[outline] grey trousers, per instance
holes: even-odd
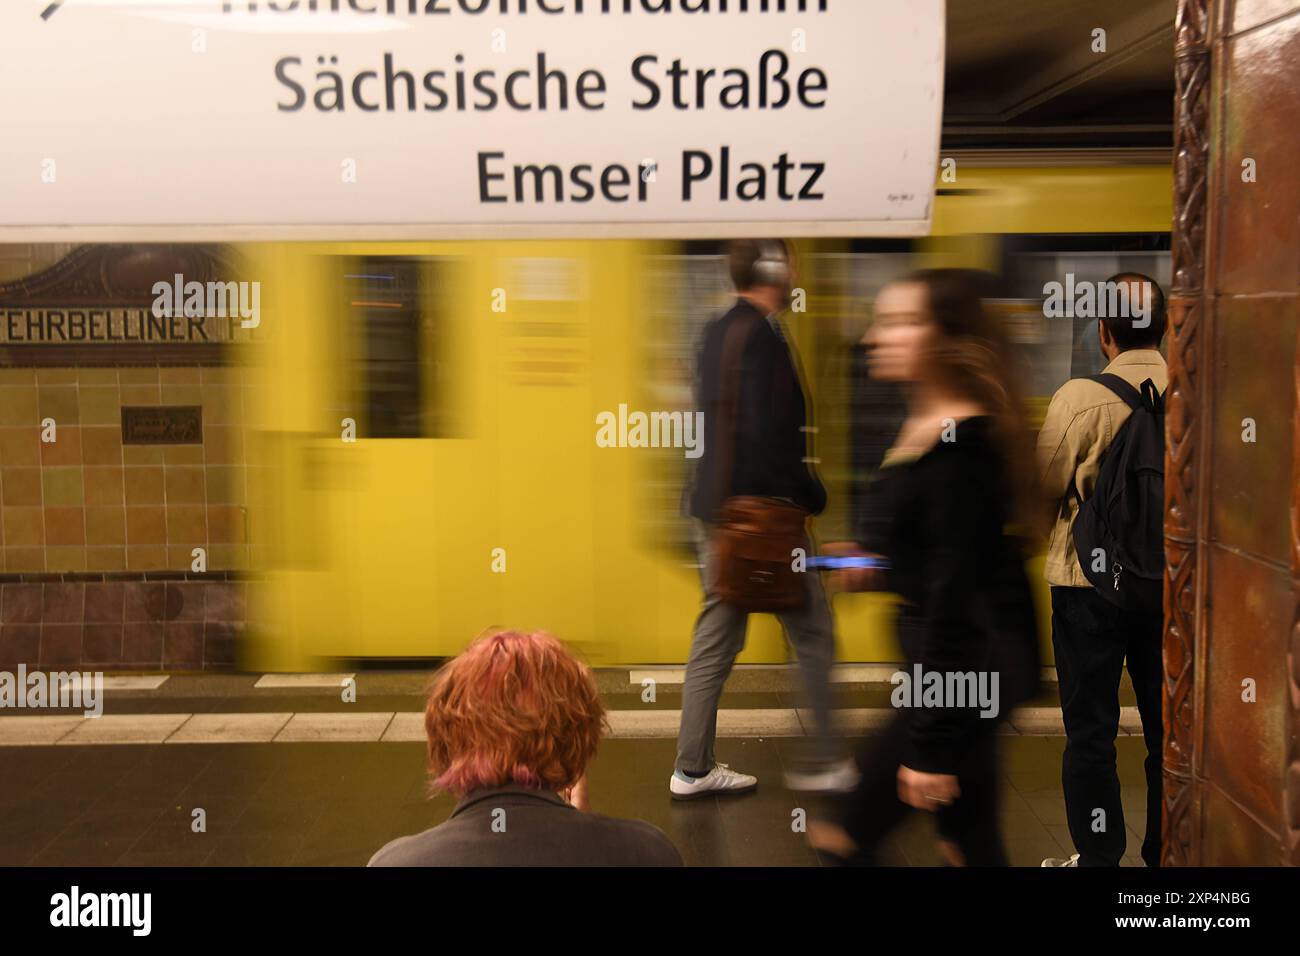
[[[684,684],[676,769],[704,773],[713,767],[718,704],[726,679],[745,644],[748,613],[721,601],[713,590],[717,571],[711,550],[709,525],[696,521],[696,539],[704,596],[703,606],[695,624]],[[834,760],[839,752],[831,727],[830,671],[835,657],[834,622],[818,571],[805,572],[809,599],[803,608],[778,614],[787,638],[794,650],[802,679],[806,707],[810,710],[816,728],[810,739],[808,762],[818,764]]]

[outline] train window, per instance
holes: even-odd
[[[424,390],[421,278],[423,265],[415,259],[368,257],[357,260],[347,276],[348,303],[357,322],[361,351],[358,384],[364,419],[358,424],[362,436],[369,438],[427,438]]]
[[[657,290],[648,310],[644,336],[647,349],[643,383],[654,409],[689,412],[695,409],[694,391],[697,351],[705,325],[735,300],[719,243],[695,243],[686,245],[687,255],[653,255],[648,262],[649,287]],[[692,477],[693,464],[682,456],[656,456],[647,479],[647,505],[642,512],[643,534],[655,544],[694,560],[693,530],[683,511],[683,494]]]
[[[876,296],[885,285],[907,274],[916,266],[909,241],[861,240],[853,242],[847,252],[813,254],[800,261],[810,291],[811,349],[800,356],[805,370],[815,381],[816,440],[814,444],[821,479],[830,493],[828,505],[819,522],[819,532],[829,540],[853,538],[861,513],[863,492],[901,425],[905,409],[899,387],[873,379],[868,375],[866,350],[861,341],[870,324]]]
[[[872,471],[903,418],[898,390],[866,380],[864,355],[858,344],[870,320],[871,304],[882,285],[910,271],[914,263],[907,243],[875,243],[860,250],[833,254],[812,253],[799,258],[800,284],[808,290],[807,314],[788,320],[799,341],[798,356],[814,405],[810,410],[810,423],[817,431],[812,445],[821,477],[831,491],[831,504],[820,525],[826,534],[842,537],[850,534],[860,473]],[[693,390],[698,348],[705,325],[735,302],[720,242],[684,242],[681,254],[654,256],[648,264],[650,286],[659,292],[651,302],[643,338],[647,347],[644,384],[656,409],[694,409]],[[657,457],[647,479],[647,506],[641,510],[648,540],[687,557],[694,554],[691,526],[683,516],[683,490],[691,479],[692,463],[678,456]]]
[[[1172,273],[1169,233],[1009,236],[1004,239],[1004,271],[1012,296],[1027,301],[1043,301],[1050,282],[1098,283],[1119,272],[1136,272],[1151,276],[1168,293]],[[1032,366],[1035,373],[1031,384],[1034,394],[1050,396],[1068,378],[1098,374],[1106,363],[1098,345],[1096,319],[1089,316],[1074,316],[1061,320],[1051,320],[1047,349],[1040,349]]]

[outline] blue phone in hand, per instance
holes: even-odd
[[[815,555],[808,559],[807,566],[812,570],[878,569],[888,569],[889,562],[882,558],[863,556],[843,556]]]

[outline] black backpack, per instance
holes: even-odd
[[[1132,411],[1104,453],[1093,493],[1080,507],[1072,528],[1076,552],[1085,575],[1104,599],[1123,608],[1153,612],[1161,611],[1164,568],[1163,527],[1164,497],[1164,397],[1149,378],[1143,382],[1140,391],[1117,375],[1105,373],[1089,377],[1121,397]]]

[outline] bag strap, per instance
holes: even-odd
[[[1142,396],[1135,387],[1118,375],[1111,373],[1101,373],[1096,375],[1088,376],[1088,380],[1098,383],[1107,388],[1125,402],[1131,410],[1136,411],[1142,404]]]
[[[1143,405],[1143,395],[1127,381],[1114,373],[1101,373],[1087,377],[1088,380],[1098,383],[1109,390],[1124,401],[1131,411],[1135,411]],[[1081,512],[1085,500],[1078,489],[1076,483],[1072,479],[1070,489],[1078,502]],[[1150,382],[1149,378],[1144,385]]]
[[[1150,409],[1157,414],[1164,414],[1165,393],[1158,391],[1152,379],[1148,378],[1142,382],[1141,387],[1142,395],[1145,402]]]
[[[740,401],[740,374],[745,341],[753,327],[753,315],[738,315],[733,317],[724,337],[720,361],[721,380],[719,393],[721,414],[719,424],[719,435],[723,438],[718,466],[714,474],[717,484],[715,500],[719,506],[729,497],[734,480],[735,453],[737,438],[736,422]]]
[[[1124,401],[1133,412],[1142,407],[1159,414],[1163,414],[1164,393],[1158,392],[1151,378],[1144,380],[1140,391],[1121,377],[1112,373],[1100,373],[1086,378],[1107,388]],[[1084,500],[1075,483],[1071,481],[1070,489],[1082,509]]]

